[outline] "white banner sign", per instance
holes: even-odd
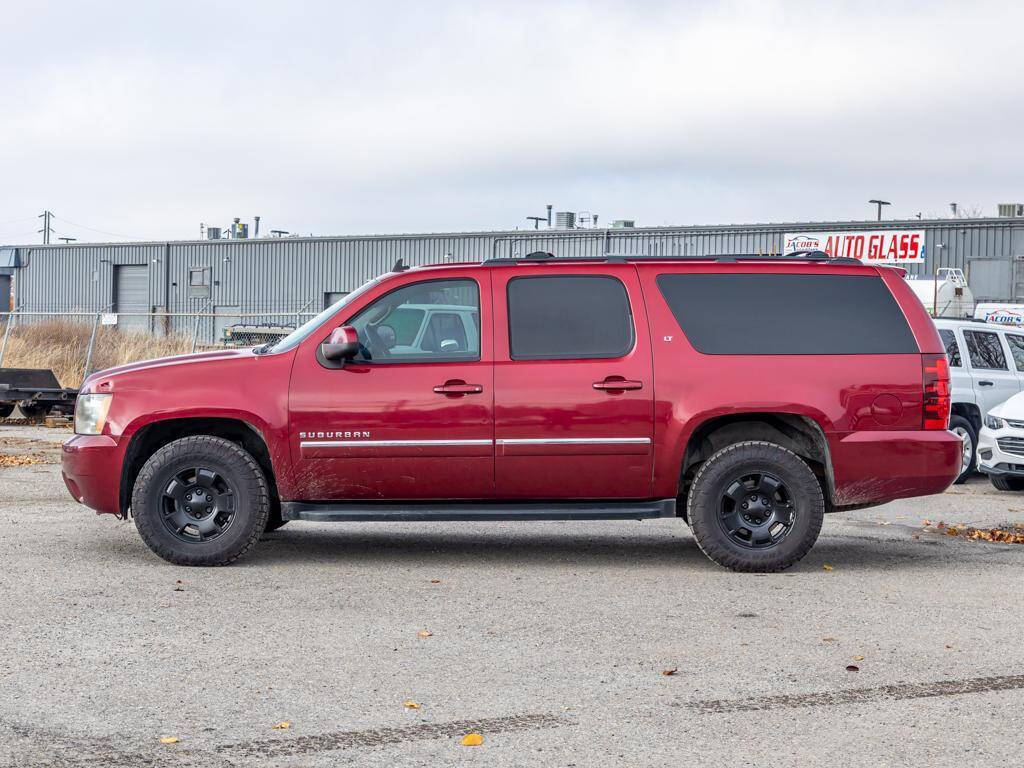
[[[117,325],[118,321],[118,315],[115,313],[105,313],[101,315],[100,320],[102,325]]]
[[[925,234],[923,230],[879,230],[873,231],[810,233],[785,233],[785,254],[800,250],[820,250],[835,258],[844,257],[856,258],[870,263],[903,264],[923,263],[925,254]]]

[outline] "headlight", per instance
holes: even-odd
[[[83,435],[98,435],[102,433],[106,422],[113,395],[109,394],[86,394],[78,396],[75,411],[75,433]]]
[[[1002,419],[995,417],[991,415],[986,415],[985,420],[985,426],[991,429],[1000,429],[1004,427],[1004,422]]]

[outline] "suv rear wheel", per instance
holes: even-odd
[[[975,429],[971,422],[961,416],[952,415],[949,422],[949,429],[961,439],[963,445],[962,450],[962,456],[961,473],[953,483],[957,484],[963,484],[975,470],[978,437]]]
[[[219,437],[200,435],[176,440],[158,450],[144,465],[134,485],[131,505],[137,529],[152,551],[166,560],[179,565],[212,566],[228,564],[246,552],[265,530],[271,505],[267,481],[262,470],[254,458],[237,444]]]
[[[773,572],[785,569],[801,559],[813,545],[820,532],[824,511],[824,498],[820,483],[808,465],[794,453],[773,443],[762,441],[748,441],[727,446],[710,457],[701,467],[692,484],[687,501],[688,522],[699,547],[713,561],[732,570],[751,572]]]

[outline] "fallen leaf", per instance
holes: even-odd
[[[161,744],[174,744],[179,742],[181,740],[177,737],[161,737],[159,740]]]
[[[863,661],[865,657],[861,655],[858,655],[853,657],[854,662],[855,661]]]
[[[837,642],[838,638],[830,636],[827,636],[822,638],[823,643],[824,642]]]
[[[834,570],[833,566],[829,565],[825,564],[827,565],[823,565],[823,569],[827,571],[831,571]]]
[[[433,579],[429,582],[433,584],[437,584],[441,583],[441,580],[440,579]]]
[[[403,701],[403,706],[408,709],[417,710],[421,708],[421,705],[415,701],[410,699],[406,699],[408,700]]]
[[[483,737],[478,733],[473,732],[465,735],[461,741],[462,746],[480,746],[483,742]]]
[[[674,676],[678,671],[678,667],[673,668],[665,669],[660,673],[664,676]]]
[[[851,672],[859,672],[860,670],[859,666],[854,665],[850,665],[846,666],[846,671]]]
[[[418,633],[418,637],[422,638],[426,638],[431,637],[433,633],[427,630],[423,630],[419,632]]]
[[[273,726],[273,729],[286,730],[291,728],[291,721],[281,721]]]
[[[952,649],[953,647],[953,646],[948,644],[944,646],[946,647],[944,648],[948,649]]]

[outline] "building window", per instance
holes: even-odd
[[[188,294],[190,298],[209,298],[211,294],[211,267],[191,267],[189,271]]]

